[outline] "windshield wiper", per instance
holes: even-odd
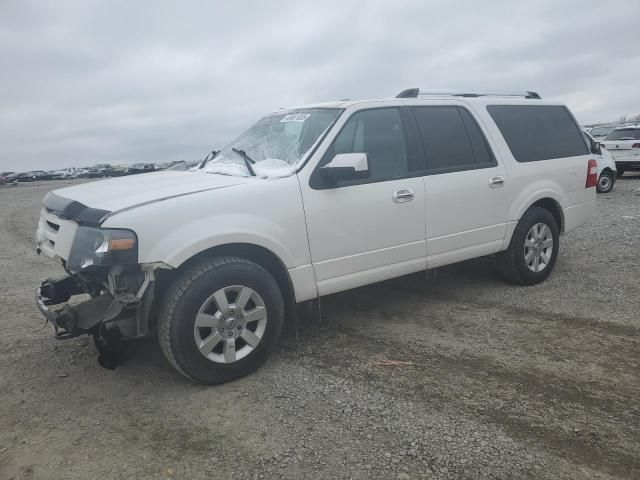
[[[216,157],[219,152],[220,151],[212,150],[203,160],[200,164],[199,163],[198,169],[202,169],[208,162]]]
[[[232,148],[232,152],[233,151],[242,157],[248,170],[251,175],[252,176],[256,176],[255,172],[251,166],[251,164],[255,164],[255,162],[244,150],[240,149]]]

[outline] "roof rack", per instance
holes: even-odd
[[[417,88],[412,88],[401,91],[395,98],[417,98],[421,96],[444,96],[467,97],[473,97],[471,98],[488,96],[499,97],[521,97],[529,99],[541,99],[541,97],[538,93],[533,91],[515,92],[475,92],[453,91],[428,91]]]

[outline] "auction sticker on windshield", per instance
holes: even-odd
[[[308,114],[289,114],[284,117],[280,120],[281,123],[286,122],[304,122],[311,114],[306,113]]]

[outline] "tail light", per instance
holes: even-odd
[[[597,186],[597,161],[594,159],[590,159],[588,162],[588,171],[586,181],[585,188],[589,188]]]
[[[632,148],[639,148],[640,150],[640,143],[636,143],[632,145]]]

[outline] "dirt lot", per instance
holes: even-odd
[[[34,255],[33,238],[41,199],[45,192],[65,184],[49,182],[0,189],[0,279],[3,288],[0,307],[0,479],[19,478],[55,479],[356,478],[503,478],[640,478],[640,177],[622,178],[609,195],[598,195],[597,214],[590,224],[562,238],[557,272],[545,283],[529,289],[504,285],[486,258],[439,270],[436,282],[414,275],[322,299],[320,319],[307,320],[288,332],[280,348],[263,369],[243,380],[217,387],[194,386],[172,370],[153,339],[140,345],[129,363],[113,372],[98,367],[94,347],[87,337],[61,342],[54,339],[33,304],[33,290],[39,280],[62,272],[56,262]],[[382,366],[381,359],[413,362],[408,366]]]

